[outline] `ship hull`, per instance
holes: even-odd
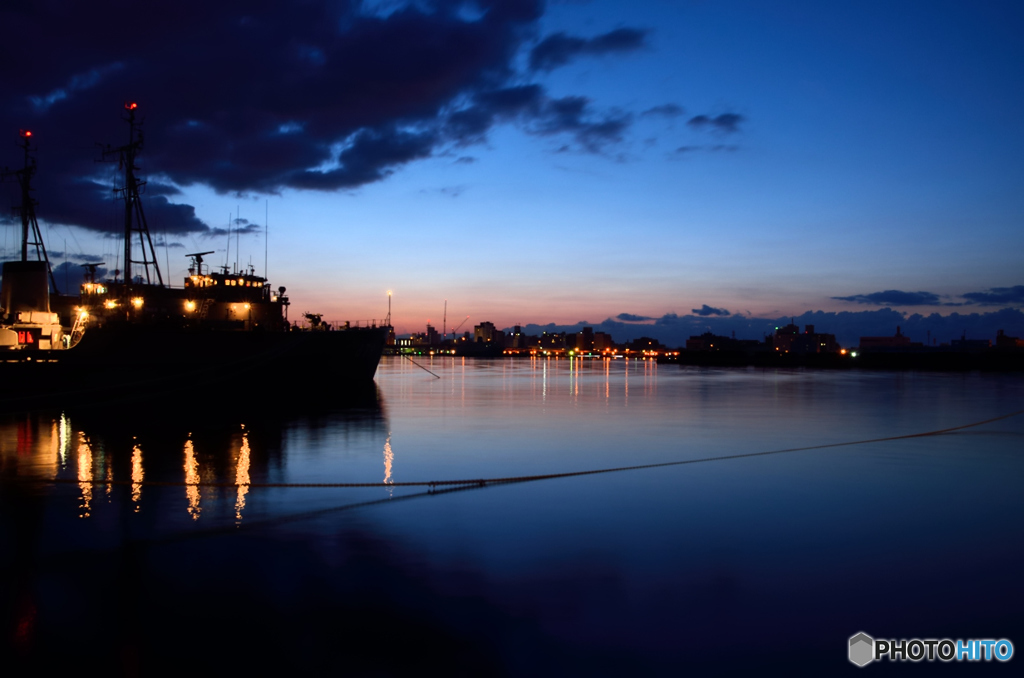
[[[0,408],[5,410],[159,399],[174,397],[216,407],[218,402],[237,400],[272,403],[282,398],[315,397],[321,394],[360,390],[372,384],[387,335],[386,328],[358,328],[337,331],[251,332],[218,332],[128,325],[111,329],[99,328],[89,330],[75,348],[61,351],[23,351],[0,363],[0,373],[8,387],[0,401]]]

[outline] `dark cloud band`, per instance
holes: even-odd
[[[967,293],[962,296],[972,302],[984,305],[992,305],[1015,306],[1024,305],[1024,284],[1010,287],[1000,287],[992,288],[985,292],[977,292]]]
[[[832,299],[857,303],[883,306],[884,305],[908,306],[939,305],[943,303],[937,294],[925,291],[911,292],[896,290],[887,290],[868,294],[861,294],[842,297],[832,297]]]
[[[734,133],[739,131],[740,124],[745,121],[745,117],[741,115],[733,113],[724,113],[717,116],[699,115],[692,117],[687,124],[698,129],[710,129],[714,131],[725,133]]]
[[[566,64],[580,56],[598,56],[611,53],[618,53],[635,51],[644,47],[648,31],[628,28],[622,28],[588,39],[569,35],[563,32],[550,35],[533,48],[530,54],[530,68],[535,71],[540,70],[550,70]]]
[[[99,11],[93,4],[56,0],[47,4],[8,3],[0,7],[0,24],[8,30],[0,46],[0,135],[31,127],[39,144],[37,186],[42,219],[112,233],[120,229],[111,207],[117,166],[95,164],[95,142],[123,144],[128,133],[117,112],[126,99],[137,101],[144,116],[145,148],[140,158],[141,175],[152,180],[146,200],[147,216],[168,235],[216,233],[188,205],[171,202],[183,186],[204,185],[222,193],[277,192],[287,188],[329,191],[350,189],[381,180],[408,163],[482,141],[496,124],[515,123],[535,136],[566,138],[568,148],[597,153],[622,140],[633,119],[626,113],[600,113],[585,96],[552,97],[516,72],[517,56],[531,43],[544,8],[541,0],[481,0],[471,18],[452,2],[410,2],[381,14],[364,11],[363,4],[314,0],[300,3],[180,0],[171,11]],[[542,71],[580,55],[619,54],[643,47],[647,32],[624,27],[590,39],[553,35],[531,49],[530,58]],[[0,158],[0,165],[15,163],[16,157]]]
[[[692,309],[692,314],[700,316],[729,316],[732,314],[727,309],[711,307],[704,303],[700,309]]]

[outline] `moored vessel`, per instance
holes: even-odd
[[[97,280],[97,264],[89,264],[78,297],[59,296],[36,223],[28,183],[35,168],[29,160],[27,136],[25,169],[16,173],[22,183],[23,261],[4,263],[0,337],[0,371],[9,387],[0,395],[0,409],[20,409],[84,401],[107,402],[169,397],[198,405],[225,399],[249,399],[257,403],[279,393],[314,395],[329,390],[342,395],[348,389],[365,389],[372,381],[389,332],[388,320],[334,326],[307,312],[303,326],[288,321],[289,300],[284,287],[274,288],[252,268],[210,271],[202,258],[214,252],[190,253],[191,265],[180,289],[164,283],[139,197],[142,183],[136,176],[136,154],[143,147],[134,104],[125,104],[130,139],[125,146],[104,149],[104,156],[118,157],[124,170],[124,186],[116,189],[125,202],[123,273],[115,268],[113,279]],[[37,243],[38,261],[28,261],[28,245]]]

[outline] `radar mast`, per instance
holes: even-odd
[[[21,261],[28,261],[29,245],[35,246],[37,260],[46,262],[48,276],[53,293],[59,293],[41,234],[35,212],[35,206],[38,202],[31,196],[34,190],[31,186],[31,181],[36,171],[36,165],[35,158],[30,154],[35,150],[31,145],[32,132],[28,130],[21,130],[20,135],[23,142],[18,146],[24,150],[24,161],[23,168],[19,170],[5,170],[0,174],[0,178],[6,179],[11,176],[17,178],[21,191],[21,204],[17,207],[22,223],[21,252]]]
[[[124,228],[124,282],[130,286],[134,280],[133,264],[138,264],[144,273],[144,283],[154,284],[154,277],[149,269],[152,267],[156,282],[160,287],[164,285],[140,197],[146,183],[137,178],[135,172],[139,169],[136,165],[136,157],[143,147],[143,137],[140,123],[136,122],[137,103],[127,101],[124,106],[126,114],[121,117],[129,124],[129,142],[125,145],[114,148],[107,145],[102,154],[104,160],[110,160],[117,157],[124,172],[124,186],[115,189],[115,193],[121,195],[125,205]],[[137,234],[141,259],[133,259],[133,249],[132,240]]]

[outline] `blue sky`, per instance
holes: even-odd
[[[331,102],[330,120],[353,119],[308,147],[335,139],[339,165],[366,129],[385,142],[455,125],[452,110],[483,110],[488,92],[538,87],[533,109],[499,109],[478,132],[429,136],[429,144],[391,163],[374,156],[376,176],[338,180],[322,191],[273,164],[327,123],[298,109],[263,119],[257,98],[233,109],[231,104],[274,79],[240,59],[235,83],[180,86],[182,77],[203,79],[194,66],[168,67],[181,53],[152,49],[137,61],[80,44],[59,47],[32,81],[7,70],[2,121],[12,128],[38,127],[40,179],[57,160],[49,141],[71,154],[71,131],[56,132],[57,121],[74,110],[81,137],[73,150],[91,163],[93,141],[120,141],[119,105],[137,88],[149,135],[141,173],[178,191],[165,193],[170,204],[194,206],[194,218],[154,208],[150,227],[166,231],[173,280],[184,274],[184,252],[225,248],[222,230],[236,210],[255,232],[241,237],[241,259],[263,270],[265,208],[269,214],[271,283],[288,287],[296,311],[318,311],[338,320],[383,317],[391,288],[398,331],[420,330],[428,319],[439,326],[445,298],[452,318],[499,324],[596,322],[623,313],[654,317],[708,307],[769,318],[811,311],[862,311],[889,307],[914,314],[965,312],[966,294],[1006,288],[1005,307],[1022,308],[1024,224],[1024,82],[1023,11],[1014,3],[802,3],[650,2],[487,3],[487,8],[446,11],[446,3],[377,3],[338,11],[334,31],[364,51],[320,45],[299,19],[263,33],[265,43],[297,44],[291,31],[304,34],[305,67],[325,69],[345,57],[343,72],[383,73],[378,82],[368,77]],[[47,218],[58,187],[53,181],[37,195],[52,250],[67,250],[70,262],[87,255],[114,256],[114,205],[97,225],[68,206]],[[477,71],[456,50],[446,68],[467,82],[427,101],[410,94],[436,85],[438,74],[418,65],[454,43],[441,30],[488,23]],[[401,18],[441,27],[408,62],[388,71],[389,47],[356,39],[360,19],[373,15],[384,28]],[[235,168],[218,173],[217,143],[189,145],[174,130],[215,124],[230,117]],[[248,121],[285,130],[262,155],[242,153]],[[229,27],[251,25],[242,4],[215,17]],[[576,97],[587,98],[582,116],[558,115]],[[391,86],[402,88],[403,114],[391,114]],[[283,87],[302,87],[301,67],[283,75]],[[316,164],[297,150],[291,168]],[[138,74],[161,73],[162,91]],[[13,141],[0,164],[19,162]],[[44,33],[51,25],[28,18],[28,25]],[[928,294],[916,296],[868,295],[889,291]],[[515,18],[497,28],[499,11]],[[504,51],[488,52],[500,37]],[[209,103],[223,89],[224,102]]]

